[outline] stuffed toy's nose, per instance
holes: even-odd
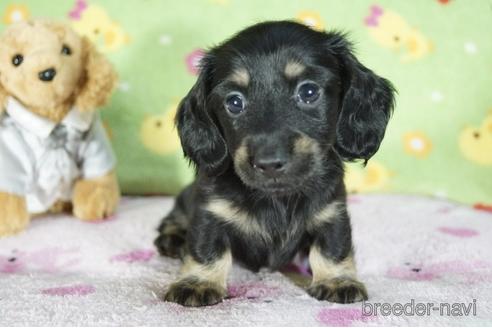
[[[49,82],[53,80],[56,74],[56,70],[54,68],[50,68],[40,72],[38,75],[40,80],[45,82]]]

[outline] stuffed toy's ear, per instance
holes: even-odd
[[[95,46],[91,43],[87,37],[83,37],[82,41],[84,70],[76,98],[75,104],[78,109],[82,111],[90,111],[102,106],[107,102],[115,86],[117,80],[117,76],[110,62],[101,54],[96,50]]]
[[[350,161],[360,159],[367,161],[376,153],[384,136],[387,124],[393,111],[395,89],[389,81],[377,75],[358,61],[351,49],[351,45],[344,35],[339,33],[332,33],[327,35],[329,51],[337,57],[339,61],[343,86],[344,90],[340,114],[337,125],[337,138],[335,149],[345,159]]]

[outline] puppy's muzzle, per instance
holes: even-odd
[[[288,163],[287,157],[282,154],[272,154],[274,155],[259,156],[255,156],[252,162],[252,165],[255,170],[268,177],[272,178],[277,177],[284,173],[286,167]]]
[[[320,152],[319,144],[313,139],[305,135],[293,132],[287,133],[277,132],[277,133],[257,135],[244,138],[235,152],[234,159],[234,167],[236,172],[244,183],[249,186],[258,189],[271,193],[280,194],[286,194],[294,192],[300,188],[307,178],[309,178],[317,168],[319,164]]]
[[[250,142],[250,147],[251,151],[250,156],[250,164],[257,174],[261,174],[267,178],[277,178],[285,174],[289,165],[290,161],[289,147],[282,140],[269,136],[271,137],[264,137],[256,138]]]

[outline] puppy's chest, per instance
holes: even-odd
[[[231,246],[235,256],[249,266],[255,269],[265,266],[273,268],[277,268],[289,262],[292,258],[299,250],[302,245],[303,240],[307,238],[305,213],[301,210],[292,206],[280,206],[258,206],[248,212],[248,222],[244,222],[234,225],[231,230]]]

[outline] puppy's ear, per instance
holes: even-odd
[[[195,84],[184,99],[180,103],[176,116],[176,123],[182,146],[185,156],[189,158],[197,166],[198,170],[203,170],[207,175],[211,176],[220,174],[225,168],[229,161],[227,145],[214,120],[211,116],[207,109],[207,101],[213,69],[213,59],[209,54],[201,60],[201,69],[200,74]]]
[[[384,136],[387,124],[394,108],[394,94],[395,90],[389,81],[377,75],[358,61],[352,53],[351,45],[343,34],[333,33],[329,35],[329,50],[337,57],[339,61],[343,91],[341,102],[341,110],[338,118],[335,150],[346,160],[352,161],[358,159],[369,160],[377,151]]]
[[[110,62],[101,54],[97,50],[87,37],[82,37],[82,47],[84,71],[82,75],[75,104],[78,109],[82,111],[90,111],[102,106],[107,102],[113,90],[117,80],[117,76]]]

